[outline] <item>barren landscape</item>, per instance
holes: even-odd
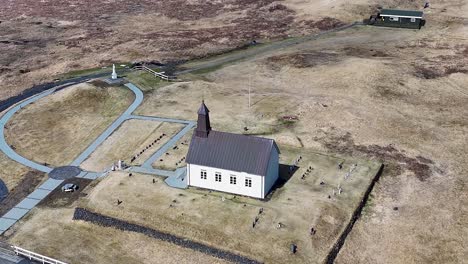
[[[266,40],[283,38],[288,36],[314,32],[338,25],[341,18],[347,22],[362,18],[358,13],[341,11],[342,1],[331,4],[339,10],[330,14],[326,11],[330,4],[319,4],[323,7],[319,9],[308,7],[312,4],[296,1],[285,2],[270,0],[263,1],[249,0],[232,0],[220,2],[214,2],[198,0],[187,3],[183,0],[173,1],[156,1],[143,0],[126,3],[119,1],[97,1],[83,0],[68,2],[53,0],[35,2],[7,0],[2,6],[0,13],[0,46],[1,52],[0,79],[4,84],[0,98],[6,98],[16,94],[35,83],[53,80],[54,76],[74,70],[105,66],[114,61],[179,61],[221,52],[243,46],[254,39],[259,40]],[[355,4],[356,9],[366,10],[370,7],[365,2]]]
[[[70,71],[105,66],[120,62],[145,61],[168,63],[176,69],[195,68],[210,59],[209,54],[217,54],[216,61],[232,55],[228,51],[235,48],[256,49],[244,46],[254,39],[265,45],[289,37],[297,43],[235,61],[178,76],[180,82],[166,83],[140,72],[129,72],[128,79],[142,88],[145,97],[136,114],[194,120],[202,98],[211,111],[212,127],[216,130],[262,136],[275,139],[280,149],[286,150],[281,162],[292,164],[294,157],[285,153],[315,153],[385,164],[384,172],[372,191],[361,216],[354,225],[334,263],[464,263],[468,257],[468,193],[467,188],[468,154],[468,4],[460,0],[446,0],[433,3],[425,11],[426,26],[419,30],[380,28],[361,25],[308,40],[300,37],[368,18],[379,6],[403,9],[422,9],[422,3],[400,0],[369,1],[267,1],[232,0],[228,1],[138,1],[124,4],[118,1],[40,1],[32,3],[24,1],[8,1],[0,11],[0,98],[5,99],[35,84],[53,80]],[[71,203],[42,204],[17,224],[2,238],[33,250],[70,261],[82,256],[81,263],[105,263],[118,254],[123,263],[150,263],[158,257],[161,263],[225,263],[211,256],[133,233],[72,220],[73,208],[80,206],[208,243],[270,263],[282,262],[307,263],[324,261],[326,253],[338,234],[308,238],[307,244],[319,253],[298,250],[297,258],[291,260],[287,241],[303,241],[308,233],[296,230],[286,237],[274,230],[264,236],[240,234],[233,244],[218,240],[233,230],[216,230],[218,219],[213,219],[214,237],[204,237],[202,218],[224,210],[224,217],[239,211],[228,198],[224,207],[217,193],[207,195],[191,188],[180,198],[177,190],[169,189],[159,177],[153,186],[149,175],[115,173],[88,185],[81,196]],[[38,162],[59,165],[66,164],[124,110],[132,99],[129,91],[121,87],[101,87],[94,82],[67,88],[24,108],[7,123],[6,137],[19,153]],[[125,123],[87,161],[88,168],[104,168],[118,157],[130,158],[154,131],[160,128],[157,123],[143,123],[130,127]],[[41,182],[45,176],[10,160],[2,154],[0,176],[12,193],[22,193]],[[284,196],[296,188],[310,194],[300,182],[301,170],[284,187],[287,191],[274,194],[268,202],[254,201],[250,213],[273,203],[279,216],[284,216],[293,207]],[[303,215],[296,211],[299,225],[306,230],[311,223],[334,224],[342,229],[350,217],[327,218],[335,212],[321,211],[322,207],[308,204]],[[155,163],[155,167],[175,169],[175,162],[186,147],[172,151],[166,165]],[[247,244],[279,237],[281,248],[265,248],[261,243],[252,247]],[[119,147],[113,143],[137,132],[141,134]],[[64,248],[58,246],[68,239],[68,231],[78,238]],[[188,198],[209,200],[207,209]],[[251,219],[235,214],[242,227]],[[326,222],[313,222],[312,211]],[[123,198],[123,204],[116,210],[115,200]],[[192,228],[171,228],[192,223]],[[92,129],[83,128],[85,123],[92,124]],[[314,175],[314,185],[322,175]],[[351,204],[345,214],[349,216],[352,211]],[[269,219],[269,228],[277,220]],[[192,212],[195,207],[206,211]],[[72,254],[70,248],[81,248]],[[175,208],[168,208],[174,199]],[[138,194],[142,187],[148,192]],[[65,232],[55,232],[57,226]],[[150,206],[140,203],[143,198]]]

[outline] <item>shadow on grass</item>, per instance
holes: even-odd
[[[276,193],[281,191],[282,187],[290,180],[300,167],[293,165],[283,164],[279,164],[279,176],[277,180],[270,190],[268,194],[266,195],[265,200],[270,200],[272,196]]]

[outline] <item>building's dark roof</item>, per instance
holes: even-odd
[[[272,149],[275,147],[279,154],[279,150],[274,140],[265,138],[215,131],[211,130],[206,138],[194,136],[192,138],[186,160],[187,163],[229,170],[241,172],[245,172],[251,174],[265,176],[267,172],[269,159],[270,159]]]
[[[383,9],[380,12],[380,16],[396,16],[401,17],[418,18],[422,18],[424,12],[420,11],[401,10]]]

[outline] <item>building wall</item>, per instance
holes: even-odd
[[[423,24],[421,19],[415,19],[415,22],[411,22],[411,18],[403,18],[399,17],[397,21],[392,21],[391,22],[390,17],[378,17],[375,22],[374,25],[379,26],[393,27],[408,28],[419,29]]]
[[[257,198],[263,198],[263,181],[264,177],[257,175],[253,175],[242,172],[237,172],[192,164],[187,164],[188,180],[188,185],[198,187],[231,193],[254,197]],[[245,178],[250,177],[252,181],[252,187],[245,187]],[[215,182],[215,172],[221,172],[221,182]],[[206,170],[207,174],[207,180],[201,179],[201,170]],[[237,180],[235,185],[230,183],[230,175],[235,175]]]
[[[264,195],[262,196],[266,196],[277,180],[279,176],[279,154],[275,147],[273,147],[268,166],[267,173],[265,178],[265,182]]]

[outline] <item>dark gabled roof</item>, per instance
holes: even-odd
[[[416,18],[422,18],[424,12],[420,11],[402,10],[384,9],[383,8],[380,12],[380,16],[395,16],[399,17]]]
[[[251,174],[265,176],[267,171],[272,149],[275,147],[279,154],[279,150],[274,140],[265,138],[214,131],[210,131],[207,138],[198,137],[194,134],[192,138],[186,160],[187,163],[241,172],[245,172]]]

